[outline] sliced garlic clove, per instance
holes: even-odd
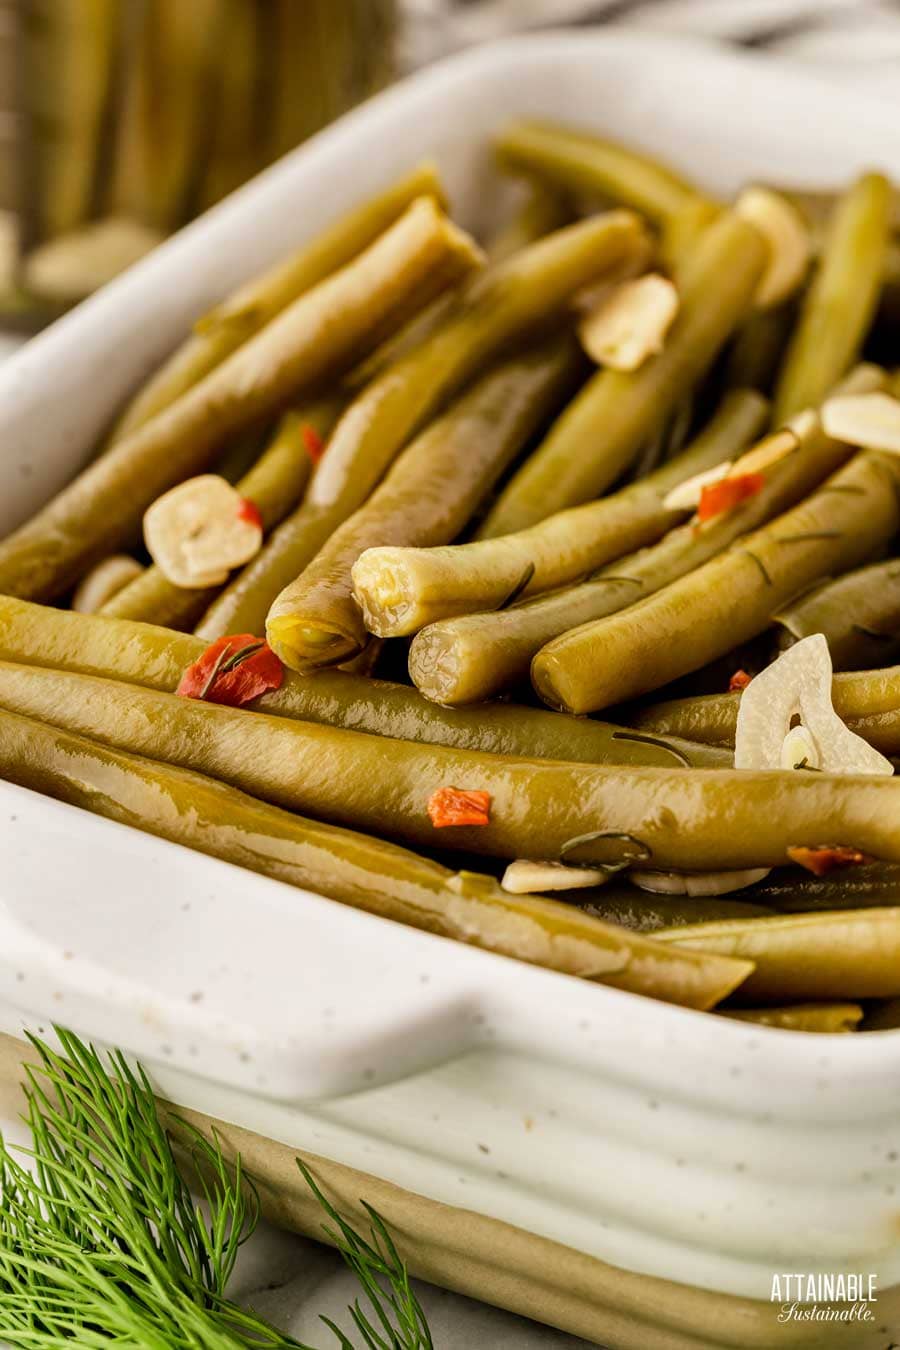
[[[657,894],[678,895],[697,897],[709,897],[728,894],[757,883],[769,875],[770,867],[717,872],[691,873],[637,869],[628,872],[628,879],[641,889]]]
[[[145,570],[134,558],[124,555],[113,555],[100,562],[85,575],[74,592],[71,607],[74,611],[90,614],[98,612],[106,602]]]
[[[621,371],[637,370],[648,357],[662,350],[666,334],[678,311],[679,302],[677,290],[671,281],[657,273],[650,273],[620,285],[580,322],[578,329],[579,337],[585,351],[597,364]]]
[[[609,878],[609,872],[599,869],[570,867],[557,862],[537,862],[526,860],[516,860],[508,865],[501,882],[502,889],[513,894],[526,894],[577,889],[604,884]]]
[[[730,476],[739,476],[749,473],[764,472],[796,450],[801,441],[799,435],[789,428],[782,428],[762,440],[738,458],[734,463]]]
[[[782,750],[796,715],[811,738],[818,754],[818,768],[829,773],[893,774],[891,762],[846,726],[834,710],[832,703],[832,662],[824,634],[818,633],[803,639],[786,650],[773,663],[754,678],[741,694],[737,721],[734,764],[737,769],[767,770],[783,768]]]
[[[759,283],[754,302],[758,308],[770,308],[782,302],[798,289],[806,275],[812,252],[810,231],[801,213],[782,195],[767,188],[751,187],[742,191],[735,204],[735,213],[755,226],[769,245],[770,256],[767,267]]]
[[[804,769],[815,770],[820,768],[818,748],[807,727],[799,725],[789,730],[782,743],[780,768],[798,770]]]
[[[823,405],[821,415],[825,431],[830,437],[851,445],[896,453],[900,453],[900,400],[882,392],[841,396],[828,399]]]
[[[710,469],[697,474],[676,485],[663,499],[662,505],[665,510],[676,511],[694,511],[699,504],[703,489],[730,476],[733,466],[732,461],[726,460]]]
[[[818,412],[812,408],[806,408],[787,419],[782,429],[793,432],[800,441],[804,440],[820,427],[820,418]],[[848,377],[848,382],[854,377]]]
[[[263,537],[261,526],[243,510],[243,498],[224,478],[210,474],[196,477],[179,484],[154,502],[144,515],[144,540],[153,560],[171,583],[182,588],[206,587],[225,583],[231,570],[249,561],[261,548]]]

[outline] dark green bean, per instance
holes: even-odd
[[[866,174],[836,204],[814,278],[801,305],[800,316],[788,348],[776,390],[774,415],[776,425],[809,406],[817,406],[857,358],[875,312],[882,281],[889,233],[890,185],[881,174]]]
[[[565,190],[633,207],[657,224],[665,224],[700,196],[695,189],[670,170],[649,157],[587,133],[546,122],[513,122],[495,138],[495,148],[501,167],[539,177]]]
[[[857,1003],[801,1003],[779,1007],[751,1009],[730,1009],[719,1014],[732,1019],[798,1032],[826,1034],[850,1033],[857,1030],[863,1017],[863,1008]]]
[[[781,609],[773,618],[783,631],[781,635],[783,646],[815,633],[823,633],[828,641],[833,665],[836,670],[879,667],[900,656],[900,560],[893,558],[852,572],[824,584]]]

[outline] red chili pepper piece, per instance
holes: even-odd
[[[304,423],[301,429],[301,435],[306,452],[314,465],[320,461],[324,450],[324,440],[312,424]]]
[[[752,677],[743,669],[738,669],[732,676],[729,682],[729,692],[741,691],[747,687],[751,681]]]
[[[248,498],[241,498],[237,513],[238,519],[248,523],[254,525],[262,531],[264,527],[261,512],[255,502]]]
[[[820,878],[834,870],[873,862],[871,857],[852,847],[821,845],[819,846],[792,846],[787,849],[788,858]]]
[[[227,635],[213,642],[193,664],[185,670],[176,692],[180,696],[236,707],[243,706],[267,691],[280,688],[284,675],[284,668],[280,660],[264,640],[250,634]]]
[[[698,521],[703,522],[732,509],[761,490],[767,480],[762,473],[749,473],[719,480],[702,488],[697,511]]]
[[[452,787],[442,787],[433,793],[428,801],[427,808],[432,825],[436,828],[473,825],[481,826],[489,824],[489,813],[491,801],[491,794],[481,790],[463,790]]]

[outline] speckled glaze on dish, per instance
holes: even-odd
[[[766,1302],[773,1271],[871,1270],[883,1291],[900,1282],[900,1032],[853,1037],[807,1037],[716,1019],[549,973],[376,919],[14,788],[0,785],[0,998],[7,1032],[56,1020],[133,1051],[153,1066],[161,1091],[185,1105],[459,1210],[471,1210],[615,1267],[701,1290]],[[276,167],[27,347],[0,371],[5,437],[0,529],[22,518],[78,466],[121,397],[196,315],[239,280],[424,154],[437,155],[464,223],[477,225],[490,173],[484,135],[507,115],[535,113],[590,124],[659,153],[725,193],[756,175],[810,186],[844,179],[866,159],[900,176],[900,144],[884,108],[751,58],[635,36],[578,34],[513,42],[460,57],[388,93]],[[750,1333],[705,1326],[702,1298],[675,1310],[679,1339],[657,1339],[658,1346],[840,1345],[790,1326]],[[591,1331],[616,1346],[641,1346],[639,1319],[628,1340],[611,1314]],[[546,1315],[566,1326],[564,1297]],[[855,1328],[854,1350],[867,1344],[868,1328]],[[653,1281],[645,1297],[667,1301]]]

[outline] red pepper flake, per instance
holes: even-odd
[[[185,670],[176,692],[179,696],[235,707],[243,706],[267,691],[278,689],[283,681],[284,669],[280,660],[264,640],[249,634],[224,636],[213,643]]]
[[[262,531],[264,527],[261,513],[256,503],[252,500],[248,498],[241,498],[239,504],[237,513],[238,519],[247,523],[254,525]]]
[[[736,507],[745,500],[759,492],[767,481],[762,473],[749,473],[719,480],[702,488],[697,511],[698,520],[702,523]]]
[[[737,692],[741,691],[747,687],[751,681],[752,677],[743,669],[738,669],[732,676],[729,682],[729,692]]]
[[[428,801],[427,808],[432,825],[436,828],[452,826],[482,826],[489,824],[489,813],[491,801],[491,794],[481,790],[464,790],[451,787],[442,787],[433,793]]]
[[[873,862],[871,857],[852,847],[820,845],[821,846],[792,846],[787,849],[788,858],[820,878],[834,870]]]
[[[306,452],[314,465],[318,464],[324,451],[324,441],[314,426],[309,423],[303,423],[301,430],[301,435]]]

